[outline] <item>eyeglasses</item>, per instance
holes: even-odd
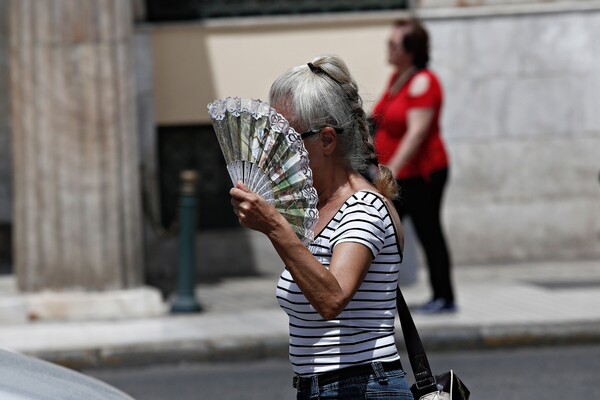
[[[301,138],[304,139],[320,132],[322,130],[320,129],[311,129],[300,133]]]
[[[330,126],[314,129],[311,129],[300,133],[301,138],[304,139],[313,135],[320,133],[324,128],[328,127],[333,128],[336,132],[336,133],[340,134],[343,132],[343,128]]]

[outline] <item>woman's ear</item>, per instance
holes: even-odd
[[[337,145],[337,133],[334,128],[330,127],[326,127],[321,130],[320,135],[321,140],[323,149],[325,155],[331,155],[334,151]]]

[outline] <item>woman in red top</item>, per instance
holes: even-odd
[[[410,216],[426,256],[433,295],[432,300],[418,310],[426,313],[451,312],[456,310],[450,274],[451,262],[441,223],[440,212],[443,193],[448,176],[448,157],[440,133],[440,118],[443,97],[441,86],[436,75],[427,69],[429,58],[429,42],[427,32],[417,19],[398,20],[394,25],[388,45],[388,62],[396,67],[385,92],[373,110],[373,119],[377,127],[375,134],[375,146],[380,163],[387,165],[395,175],[402,191],[402,198],[394,203],[400,214]]]

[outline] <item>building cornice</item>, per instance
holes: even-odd
[[[387,24],[399,18],[415,15],[424,20],[491,17],[541,14],[600,11],[600,0],[579,0],[577,1],[540,2],[529,3],[454,7],[441,7],[419,8],[412,10],[395,10],[325,14],[286,15],[231,18],[218,18],[193,21],[138,24],[138,29],[159,30],[205,29],[209,31],[224,31],[256,29],[274,29],[317,26],[321,28],[325,25],[337,26],[350,25],[355,26],[379,24]]]

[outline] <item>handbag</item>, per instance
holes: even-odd
[[[415,383],[411,385],[410,389],[415,400],[468,400],[470,395],[470,391],[460,379],[452,370],[436,375],[433,374],[430,366],[421,340],[408,307],[399,286],[396,290],[396,304],[408,355],[415,379]],[[393,222],[396,232],[400,232],[400,219],[394,207],[388,205],[387,198],[376,192],[370,192],[378,195],[384,203]],[[400,238],[401,234],[396,236]]]
[[[433,375],[424,349],[419,335],[406,303],[399,287],[398,286],[396,299],[399,318],[401,323],[404,338],[409,359],[415,378],[415,382],[410,388],[415,400],[468,400],[470,395],[470,391],[455,373],[451,370],[437,375]]]

